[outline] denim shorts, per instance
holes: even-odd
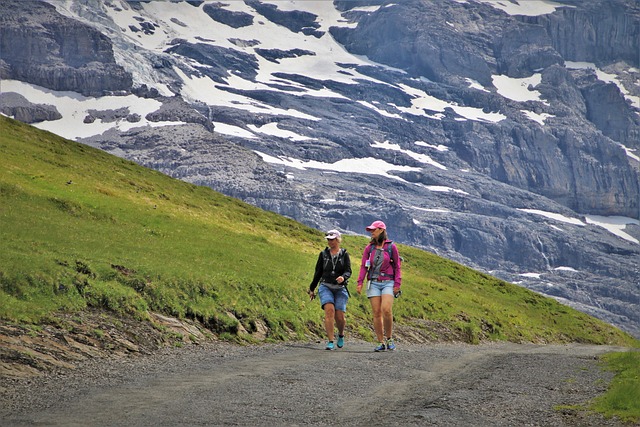
[[[322,283],[321,283],[318,289],[318,293],[322,307],[324,308],[324,305],[331,302],[334,306],[336,311],[346,312],[346,308],[349,297],[346,287],[342,287],[339,289],[331,289]]]
[[[367,282],[368,287],[367,288],[367,298],[375,297],[383,295],[393,295],[394,280],[378,281],[372,280],[374,281]]]

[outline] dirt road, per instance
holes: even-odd
[[[252,426],[299,425],[338,425],[386,426],[390,425],[451,426],[619,426],[618,422],[571,409],[553,409],[558,406],[584,403],[605,390],[612,375],[599,369],[596,356],[618,349],[604,346],[491,344],[475,346],[461,344],[401,345],[395,352],[373,353],[371,343],[348,342],[344,349],[326,352],[321,343],[269,345],[243,347],[224,344],[210,344],[189,348],[164,350],[152,356],[90,361],[73,370],[30,380],[3,380],[0,384],[0,425],[5,426],[203,426],[230,425]]]

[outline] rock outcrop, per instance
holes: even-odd
[[[640,11],[630,17],[618,3],[601,2],[597,8],[576,12],[567,7],[547,20],[559,19],[561,23],[542,25],[537,20],[497,18],[482,19],[490,6],[446,1],[428,2],[413,0],[403,3],[403,8],[386,8],[361,20],[355,29],[338,28],[331,33],[349,49],[383,63],[406,70],[415,75],[446,84],[454,84],[467,77],[492,88],[492,75],[501,74],[516,78],[527,77],[543,69],[540,92],[555,99],[553,104],[538,103],[535,108],[552,116],[545,127],[532,126],[530,121],[483,128],[481,137],[464,122],[454,125],[453,133],[460,135],[450,139],[458,144],[460,157],[479,170],[487,171],[492,178],[553,199],[581,213],[638,217],[640,210],[640,187],[636,170],[624,166],[628,161],[624,149],[603,142],[600,132],[623,144],[639,134],[640,122],[638,114],[630,109],[617,86],[596,81],[595,73],[581,71],[560,73],[557,66],[566,60],[599,62],[601,57],[577,53],[594,49],[594,42],[603,53],[612,44],[621,43],[623,47],[608,52],[609,58],[620,58],[636,65],[638,52],[636,34]],[[611,10],[612,17],[598,28],[599,33],[626,33],[602,40],[587,41],[574,34],[558,33],[557,29],[582,27],[602,9]],[[555,49],[560,38],[572,46],[570,58],[565,57]],[[577,157],[592,158],[599,163],[597,167],[574,163]],[[475,104],[462,90],[450,89],[467,104]],[[496,104],[501,109],[518,108],[516,103]],[[566,96],[559,96],[558,85]],[[636,39],[635,49],[629,48]],[[636,146],[637,137],[630,146]]]
[[[55,90],[79,92],[87,96],[97,96],[112,92],[129,91],[132,86],[132,77],[120,65],[116,64],[111,43],[107,37],[92,27],[59,14],[53,6],[39,1],[4,0],[0,17],[0,49],[3,65],[1,78],[19,80]]]
[[[31,124],[46,121],[59,120],[62,116],[54,105],[38,104],[33,104],[21,95],[13,92],[8,93],[0,93],[0,113],[12,117],[22,122]]]

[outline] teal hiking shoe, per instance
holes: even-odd
[[[339,336],[337,342],[337,346],[338,348],[342,348],[344,345],[344,336]]]
[[[394,341],[393,338],[388,338],[386,342],[386,349],[391,351],[396,349],[396,346]]]
[[[381,352],[386,350],[386,347],[384,342],[382,342],[373,350],[376,352]]]
[[[328,341],[325,348],[327,350],[334,350],[334,345],[333,341]]]

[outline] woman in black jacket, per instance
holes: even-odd
[[[315,269],[315,274],[308,291],[311,301],[315,298],[315,287],[320,283],[318,289],[321,305],[325,313],[324,323],[328,339],[326,350],[334,350],[334,327],[338,328],[338,338],[336,344],[338,348],[342,348],[344,344],[345,315],[347,302],[349,298],[349,294],[347,290],[347,282],[352,273],[349,255],[346,250],[340,247],[341,241],[341,233],[336,230],[329,230],[326,235],[328,246],[319,254]]]

